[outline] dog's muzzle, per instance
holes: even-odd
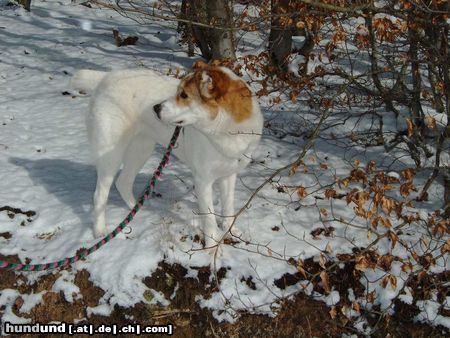
[[[153,109],[155,113],[159,120],[160,119],[161,119],[160,113],[161,113],[162,108],[161,104],[156,104],[158,105],[154,105],[153,108]]]

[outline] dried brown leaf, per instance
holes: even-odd
[[[327,199],[330,199],[335,197],[337,193],[336,192],[334,189],[326,189],[324,194]]]
[[[307,278],[306,271],[304,270],[304,266],[303,261],[299,259],[297,262],[297,271],[301,273],[304,277],[306,280]]]
[[[434,117],[430,116],[426,116],[425,118],[425,122],[426,126],[430,129],[435,129],[437,128],[436,119]]]
[[[390,255],[382,255],[384,256],[380,256],[377,261],[377,265],[384,269],[386,271],[390,271],[391,265],[394,260],[394,256]]]
[[[335,319],[337,315],[337,311],[335,306],[332,306],[331,311],[330,309],[329,313],[332,319]]]
[[[319,265],[324,269],[326,269],[326,261],[327,261],[324,255],[321,253],[319,257]]]
[[[380,282],[380,284],[382,288],[386,288],[386,287],[389,282],[389,276],[385,276]]]
[[[324,289],[327,294],[329,294],[331,292],[331,288],[329,282],[329,278],[327,273],[324,269],[320,274],[320,276],[322,283]]]
[[[373,303],[376,297],[376,293],[374,289],[372,292],[371,290],[371,292],[367,294],[366,299],[368,303]]]
[[[328,215],[328,211],[324,208],[320,208],[320,212],[323,216],[327,217]]]
[[[390,281],[391,285],[394,290],[397,288],[397,280],[396,276],[392,275],[390,277]]]
[[[408,137],[411,137],[413,134],[413,124],[411,119],[410,118],[406,118],[407,127],[407,131]]]
[[[298,195],[299,199],[302,199],[306,197],[307,195],[307,193],[305,187],[301,186],[299,186],[296,191],[297,195]]]

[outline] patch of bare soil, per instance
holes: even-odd
[[[264,315],[243,314],[235,323],[218,323],[209,311],[200,307],[195,300],[197,296],[207,298],[218,289],[216,277],[220,280],[226,276],[227,268],[221,268],[215,277],[208,267],[190,267],[197,270],[197,278],[187,277],[187,270],[179,264],[172,265],[162,262],[155,273],[144,279],[145,286],[164,294],[171,302],[170,306],[152,305],[140,303],[131,308],[123,308],[116,306],[110,316],[93,315],[87,320],[87,308],[96,306],[105,291],[97,287],[89,280],[89,273],[84,270],[77,272],[74,282],[80,289],[81,297],[74,297],[73,303],[67,302],[63,294],[51,291],[53,285],[59,276],[58,272],[45,275],[36,283],[30,285],[18,281],[26,278],[9,271],[0,271],[0,289],[14,288],[23,293],[39,292],[43,290],[48,290],[43,297],[43,301],[26,314],[19,312],[23,302],[19,296],[13,308],[16,315],[32,319],[33,322],[45,323],[55,321],[101,324],[115,324],[122,325],[136,323],[143,325],[161,325],[170,323],[174,325],[174,337],[339,337],[343,334],[357,334],[347,318],[338,312],[333,320],[330,314],[330,308],[323,303],[312,299],[304,294],[299,294],[291,299],[282,302],[276,317],[272,318]],[[396,306],[397,316],[386,318],[373,317],[372,325],[376,324],[377,330],[372,337],[442,337],[442,331],[427,325],[412,323],[411,319],[416,314],[412,307],[399,302]],[[285,287],[298,281],[298,276],[285,276],[276,282],[278,287]],[[255,284],[248,278],[241,281],[251,287]],[[4,257],[0,255],[0,259],[17,260],[17,257]],[[153,296],[151,292],[144,295],[147,300],[151,300]],[[340,272],[342,277],[348,272],[343,268]],[[353,284],[350,274],[348,277]]]

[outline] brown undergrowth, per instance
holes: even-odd
[[[90,275],[86,270],[77,271],[73,283],[79,287],[81,296],[75,297],[72,303],[68,302],[62,293],[51,291],[53,285],[59,276],[58,271],[44,276],[37,282],[32,284],[23,283],[27,278],[23,275],[18,275],[10,271],[0,271],[0,289],[14,288],[22,294],[37,293],[46,290],[41,303],[37,305],[28,313],[19,312],[24,301],[18,296],[12,311],[18,316],[30,319],[34,322],[46,323],[57,321],[88,323],[96,325],[107,324],[115,324],[122,325],[136,323],[143,325],[161,325],[170,323],[174,325],[174,337],[336,337],[356,333],[351,324],[344,316],[338,313],[333,320],[329,313],[330,309],[322,302],[313,299],[301,293],[288,300],[283,300],[275,317],[243,313],[235,323],[218,323],[210,311],[200,307],[195,300],[198,296],[207,298],[217,289],[217,284],[211,274],[209,267],[190,267],[197,271],[197,277],[187,277],[187,269],[178,264],[170,265],[162,261],[157,270],[151,275],[144,279],[145,286],[162,293],[171,303],[167,306],[139,303],[131,308],[123,308],[117,305],[109,316],[92,315],[88,318],[87,308],[96,306],[105,291],[94,285],[89,279]],[[401,303],[396,316],[382,319],[378,326],[378,330],[374,333],[373,337],[442,337],[442,331],[427,325],[413,323],[411,319],[414,314],[412,308]],[[342,288],[352,287],[353,280],[350,275],[346,275],[343,267],[340,282]],[[277,286],[282,288],[289,284],[296,283],[295,278],[284,277],[275,282]],[[220,281],[226,274],[228,269],[223,268],[216,273]],[[0,259],[17,260],[17,256],[2,257]]]

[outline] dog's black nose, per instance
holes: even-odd
[[[160,114],[160,113],[162,109],[162,108],[161,104],[158,104],[153,106],[154,112],[155,112],[157,117],[159,118],[157,119],[161,119]]]

